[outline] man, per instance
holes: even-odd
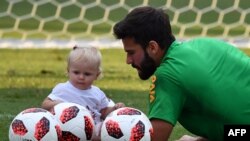
[[[248,56],[233,46],[222,41],[208,38],[199,38],[185,42],[177,42],[171,30],[171,26],[168,16],[163,10],[150,7],[140,7],[133,10],[122,20],[115,25],[113,29],[117,39],[122,39],[124,49],[127,55],[126,60],[127,64],[131,64],[133,68],[137,69],[139,77],[144,80],[150,77],[152,82],[149,93],[149,117],[154,129],[153,141],[167,141],[175,124],[179,121],[183,127],[194,134],[202,137],[200,138],[194,138],[187,136],[183,136],[182,140],[199,140],[206,139],[214,141],[223,140],[223,129],[225,124],[250,124],[250,60]]]

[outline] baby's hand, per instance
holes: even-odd
[[[54,106],[56,106],[58,104],[64,102],[60,100],[52,100],[53,102],[53,107],[51,107],[49,111],[52,112],[54,111]]]
[[[120,102],[118,104],[117,102],[114,106],[114,109],[118,109],[126,106],[125,105],[125,104]]]

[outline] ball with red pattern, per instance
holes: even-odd
[[[60,125],[62,129],[62,139],[66,141],[66,140],[75,141],[90,141],[94,131],[94,121],[89,111],[84,107],[78,104],[65,102],[64,103],[60,103],[53,107],[52,113],[59,122]]]
[[[60,141],[61,139],[62,133],[60,125],[51,113],[43,109],[39,108],[29,108],[19,113],[13,120],[10,125],[9,132],[9,140],[12,141],[22,140],[43,141],[49,141],[47,140],[56,141]]]
[[[104,141],[117,141],[121,140],[126,141],[150,141],[153,133],[153,129],[151,124],[149,120],[145,114],[141,111],[137,109],[129,107],[125,107],[116,110],[109,114],[104,121],[101,130],[101,140]]]

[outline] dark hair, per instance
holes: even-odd
[[[168,48],[172,43],[175,39],[175,38],[172,33],[171,27],[168,15],[161,9],[157,9],[147,6],[143,7],[136,8],[129,13],[124,19],[117,23],[115,25],[113,29],[115,37],[118,39],[122,39],[128,37],[130,37],[134,39],[136,43],[140,44],[144,49],[146,48],[149,42],[149,41],[153,40],[157,42],[162,49]]]

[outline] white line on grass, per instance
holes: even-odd
[[[39,39],[35,40],[29,39],[25,40],[15,39],[1,39],[0,37],[0,48],[71,48],[76,45],[81,46],[93,46],[99,48],[122,48],[122,42],[113,38],[111,39],[107,38],[90,40],[61,40],[57,39],[53,40],[47,40]],[[250,42],[249,38],[236,38],[234,39],[220,39],[235,45],[237,46],[235,47],[244,48],[250,48]],[[189,40],[189,38],[182,38],[184,39],[178,38],[178,40],[182,41]]]

